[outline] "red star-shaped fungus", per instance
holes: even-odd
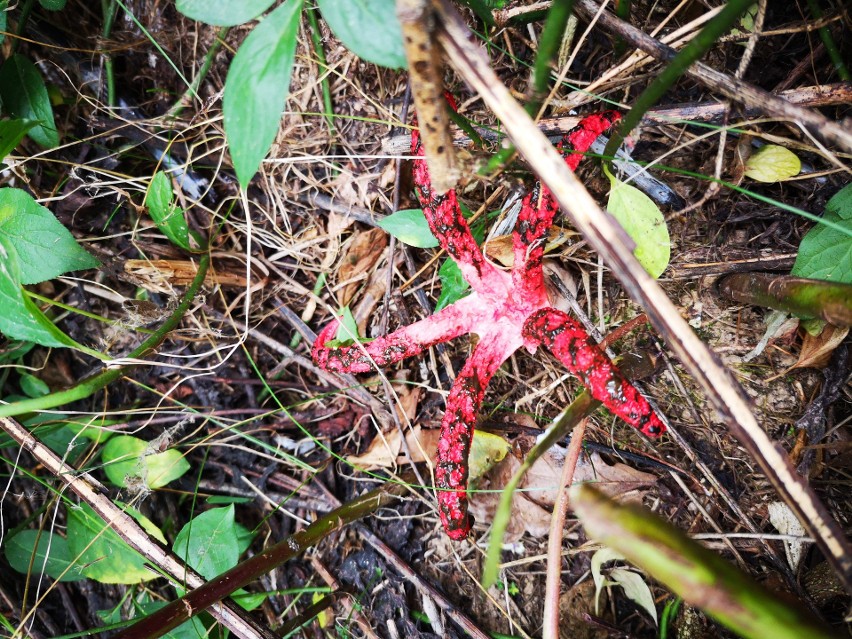
[[[353,373],[368,372],[420,353],[431,346],[471,332],[479,335],[479,342],[455,380],[448,397],[437,454],[436,477],[440,518],[449,537],[461,540],[468,535],[471,525],[467,510],[468,457],[477,416],[487,385],[502,363],[523,345],[533,354],[540,345],[547,347],[609,410],[648,436],[659,436],[666,427],[640,393],[624,377],[576,321],[548,304],[542,269],[545,236],[559,207],[548,189],[539,184],[523,199],[513,235],[514,264],[510,272],[502,271],[487,261],[471,234],[453,190],[441,195],[433,192],[418,130],[412,132],[412,150],[417,157],[412,171],[426,219],[441,247],[456,261],[474,292],[432,316],[370,342],[338,347],[325,347],[339,326],[335,319],[318,334],[311,353],[316,363],[328,371]],[[621,117],[616,111],[609,111],[588,116],[562,138],[559,147],[572,171],[595,139]]]

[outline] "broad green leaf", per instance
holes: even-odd
[[[51,11],[56,11],[60,10],[64,8],[68,0],[39,0],[40,5],[44,8]]]
[[[346,343],[351,343],[359,338],[357,324],[348,305],[341,309],[338,315],[339,319],[338,328],[333,339],[341,344]]]
[[[469,285],[463,276],[460,269],[455,261],[450,258],[444,261],[438,271],[439,279],[441,286],[441,291],[436,303],[435,312],[436,312],[452,304],[467,295],[469,289]]]
[[[67,539],[70,551],[76,562],[83,567],[83,574],[87,577],[103,583],[126,584],[134,584],[160,576],[154,570],[147,568],[145,560],[141,555],[131,548],[84,502],[78,506],[68,509]],[[122,506],[124,510],[139,523],[146,531],[162,543],[166,543],[163,534],[151,521],[129,506]]]
[[[102,453],[105,474],[112,483],[118,486],[126,487],[140,480],[150,489],[160,488],[177,479],[189,470],[190,466],[179,450],[171,449],[157,453],[149,453],[149,443],[132,436],[123,435],[110,438],[104,447]]]
[[[234,520],[234,505],[211,509],[195,517],[181,529],[175,540],[174,552],[208,580],[236,566],[240,555],[246,550],[252,538],[252,534]]]
[[[384,218],[378,222],[378,226],[405,244],[419,248],[432,248],[440,245],[430,230],[422,209],[404,209],[396,212]]]
[[[752,154],[746,163],[744,174],[754,180],[765,183],[772,183],[787,180],[801,172],[801,161],[793,152],[784,147],[770,144],[762,147]]]
[[[57,535],[44,531],[40,534],[35,530],[24,530],[4,541],[4,551],[6,558],[13,569],[26,575],[30,570],[30,563],[35,574],[46,574],[52,578],[65,582],[78,580],[83,578],[79,566],[73,566],[73,559],[66,539]]]
[[[509,444],[504,438],[488,432],[476,430],[471,446],[471,452],[469,458],[469,479],[476,479],[482,476],[503,459],[511,448]]]
[[[265,11],[273,4],[274,0],[240,0],[236,1],[220,0],[177,0],[176,5],[177,10],[189,18],[197,21],[216,26],[233,26],[245,23],[257,17]]]
[[[317,4],[325,20],[336,37],[351,51],[366,61],[394,69],[402,69],[407,67],[400,24],[396,16],[395,0],[318,0]]]
[[[610,180],[611,186],[607,209],[617,220],[635,243],[634,255],[647,272],[656,278],[664,272],[669,262],[671,246],[669,232],[663,215],[653,200],[633,186],[622,182],[605,171]]]
[[[276,135],[288,95],[303,0],[288,0],[265,17],[250,33],[240,47],[231,64],[226,81],[223,100],[224,124],[227,139],[237,177],[242,187],[246,188],[258,169]]]
[[[835,282],[852,284],[852,182],[830,199],[826,206],[823,220],[833,223],[847,230],[847,234],[818,222],[802,239],[796,261],[790,274],[800,277],[818,279]]]
[[[48,93],[41,75],[33,63],[22,54],[15,54],[6,60],[0,69],[0,96],[2,100],[4,112],[15,118],[40,122],[27,133],[36,143],[45,148],[53,148],[59,144],[59,137],[55,125]]]
[[[23,119],[10,119],[0,121],[0,162],[20,143],[26,133],[39,123],[35,121]],[[0,16],[4,16],[5,13],[0,12]],[[0,25],[0,29],[6,29]]]
[[[55,217],[48,209],[40,205],[25,191],[13,188],[1,188],[0,193],[0,239],[4,238],[15,247],[19,262],[20,284],[33,284],[48,280],[70,271],[97,267],[100,262],[79,245],[73,236]]]
[[[104,443],[116,434],[107,427],[121,423],[121,420],[110,420],[99,417],[88,417],[86,418],[68,418],[63,422],[69,430],[75,434],[75,436],[85,438],[96,443]]]
[[[758,8],[757,2],[745,10],[740,19],[740,26],[747,32],[751,33],[754,29],[754,23]]]
[[[0,232],[0,333],[11,339],[33,342],[44,346],[81,348],[81,346],[58,329],[35,305],[25,294],[21,286],[21,276],[18,256],[12,243]]]
[[[29,373],[22,373],[19,378],[19,382],[21,389],[28,398],[36,398],[44,396],[50,393],[50,390],[48,386],[44,381]]]
[[[147,192],[145,202],[152,218],[159,229],[176,245],[186,250],[191,250],[189,238],[189,230],[184,215],[184,211],[173,202],[174,195],[171,182],[166,174],[161,171],[156,173],[152,179]]]

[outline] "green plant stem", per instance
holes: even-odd
[[[474,127],[468,119],[452,109],[448,108],[448,116],[452,122],[462,130],[470,139],[475,146],[479,148],[484,148],[484,142],[478,131]]]
[[[852,76],[834,39],[828,26],[819,27],[819,34],[834,67],[837,72],[840,79],[847,82],[852,80]],[[818,2],[818,0],[807,0],[810,11],[814,19],[818,20],[822,18],[823,14]]]
[[[533,68],[529,99],[524,106],[525,111],[533,118],[537,116],[549,88],[549,82],[551,70],[550,63],[557,54],[570,17],[573,10],[574,0],[554,0],[548,13],[539,41],[539,46]],[[489,174],[503,167],[515,152],[515,145],[508,145],[496,153],[490,160],[481,174]]]
[[[67,389],[37,398],[20,401],[0,406],[0,417],[10,417],[53,408],[75,401],[85,399],[125,374],[132,366],[107,368]],[[197,273],[174,312],[155,331],[126,357],[133,359],[141,358],[160,345],[170,331],[175,329],[192,304],[205,279],[210,263],[209,254],[204,254],[200,259]]]
[[[329,132],[332,137],[336,135],[332,97],[327,73],[325,73],[328,69],[327,61],[320,32],[320,28],[317,16],[319,8],[313,7],[306,12],[310,28],[310,32],[314,53],[316,56],[322,77],[321,84],[321,90],[326,122],[328,126]]]
[[[103,20],[102,36],[105,41],[110,37],[116,13],[117,6],[113,0],[101,0]],[[104,68],[107,84],[107,103],[110,107],[115,106],[116,102],[114,74],[112,56],[107,53],[103,53]]]
[[[26,26],[26,24],[35,4],[35,0],[25,0],[21,6],[16,32],[17,37],[10,40],[10,56],[16,52],[18,44],[21,40],[20,36],[22,36]]]
[[[404,483],[386,482],[381,486],[320,517],[306,528],[273,545],[164,607],[116,635],[116,639],[152,639],[163,635],[186,621],[189,617],[205,610],[215,603],[227,597],[237,589],[245,586],[313,546],[330,534],[346,525],[373,513],[380,508],[393,502],[408,489]]]
[[[638,97],[633,106],[624,117],[607,144],[603,155],[610,158],[615,157],[616,152],[630,133],[639,123],[644,115],[662,98],[665,93],[686,71],[692,64],[700,59],[720,37],[730,31],[742,14],[753,4],[755,0],[729,0],[725,7],[676,55],[662,71]]]
[[[762,306],[790,313],[803,318],[818,318],[840,327],[852,327],[852,285],[838,282],[833,282],[788,276],[782,276],[765,273],[739,273],[725,276],[718,281],[717,285],[721,294],[740,303]]]
[[[628,22],[631,10],[631,0],[615,0],[614,8],[614,12],[616,16]],[[620,57],[624,52],[626,48],[626,43],[622,37],[618,36],[615,38],[613,50],[616,58]]]
[[[197,97],[199,88],[209,72],[215,59],[215,57],[222,45],[229,31],[230,27],[220,27],[217,31],[213,42],[207,52],[201,67],[186,90],[172,108],[168,112],[167,116],[171,118],[176,118],[187,104],[188,105],[193,97]]]
[[[620,552],[630,561],[664,584],[673,592],[743,637],[758,639],[829,639],[837,636],[802,610],[766,590],[749,576],[690,538],[667,521],[636,504],[620,504],[604,495],[589,484],[576,484],[570,490],[571,503],[590,537]]]

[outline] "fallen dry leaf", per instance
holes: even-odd
[[[407,461],[400,453],[402,449],[402,441],[399,429],[395,429],[375,438],[365,453],[361,455],[347,457],[347,461],[356,466],[367,470],[382,467],[391,467]],[[423,429],[418,426],[407,432],[406,441],[412,456],[412,461],[416,463],[432,460],[437,450],[437,446],[440,435],[440,429]]]
[[[337,270],[338,281],[345,284],[340,293],[339,297],[341,305],[347,305],[360,287],[363,286],[365,277],[381,257],[388,241],[388,235],[380,228],[375,228],[368,231],[356,232],[350,240],[344,245],[342,257]]]
[[[843,341],[849,332],[849,327],[841,328],[827,323],[821,333],[817,336],[813,336],[809,333],[805,332],[798,360],[789,370],[812,367],[821,368],[827,365],[832,353]]]
[[[552,508],[558,495],[558,488],[566,449],[556,446],[536,461],[527,473],[513,497],[512,510],[504,541],[510,543],[517,540],[526,532],[535,537],[543,537],[548,534]],[[654,484],[657,479],[654,475],[643,472],[621,463],[609,465],[595,452],[589,456],[584,455],[579,458],[573,482],[594,482],[605,493],[622,501],[640,501],[643,494],[642,490]],[[471,494],[471,512],[478,521],[487,522],[492,520],[500,499],[502,489],[520,466],[520,461],[513,455],[509,455],[482,478],[476,487],[478,491]]]

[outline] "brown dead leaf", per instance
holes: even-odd
[[[512,513],[507,527],[506,542],[517,541],[526,531],[535,538],[548,535],[552,509],[558,495],[558,488],[566,449],[556,446],[536,461],[527,473],[513,497]],[[610,465],[603,461],[596,452],[589,456],[583,455],[578,461],[574,477],[574,482],[593,482],[605,493],[622,501],[639,501],[643,494],[642,490],[654,484],[657,479],[654,475],[643,472],[621,463]],[[477,487],[482,491],[471,494],[471,512],[478,521],[491,521],[499,503],[501,490],[520,466],[520,461],[514,455],[509,455],[480,481]]]
[[[395,383],[392,386],[399,400],[396,406],[397,412],[400,418],[403,423],[413,421],[416,415],[418,404],[424,390],[420,387],[405,383]],[[408,374],[408,371],[400,371],[396,378],[404,381]]]
[[[363,285],[362,279],[366,276],[381,257],[388,241],[386,232],[379,228],[375,228],[364,232],[356,232],[350,240],[344,245],[342,258],[337,270],[339,282],[346,283],[340,293],[340,301],[342,305],[347,305],[355,294],[359,287]]]
[[[489,239],[484,245],[484,250],[488,258],[498,261],[501,264],[508,267],[512,266],[514,259],[512,234],[508,234]],[[563,229],[557,226],[552,226],[548,231],[547,242],[545,246],[545,253],[549,252],[568,241],[570,237],[578,235],[577,233],[569,230]]]
[[[148,290],[168,294],[172,293],[175,286],[187,286],[192,282],[197,272],[197,264],[189,260],[145,260],[129,259],[124,262],[124,271],[142,286]],[[245,266],[240,263],[233,262],[233,266],[216,262],[211,267],[205,278],[204,286],[211,287],[216,285],[227,287],[246,288]],[[251,288],[255,290],[265,285],[268,278],[264,275],[255,272]]]
[[[399,429],[395,429],[387,433],[376,437],[363,455],[349,456],[346,460],[354,465],[368,470],[380,467],[391,467],[408,461],[405,457],[399,456],[402,449],[402,442]],[[433,459],[437,450],[440,433],[440,429],[423,429],[418,426],[406,433],[406,441],[411,452],[413,462],[418,463]]]
[[[849,332],[849,327],[841,328],[827,323],[822,332],[817,336],[813,336],[806,331],[803,341],[798,360],[789,370],[812,367],[821,368],[827,365],[832,353],[843,341]]]

